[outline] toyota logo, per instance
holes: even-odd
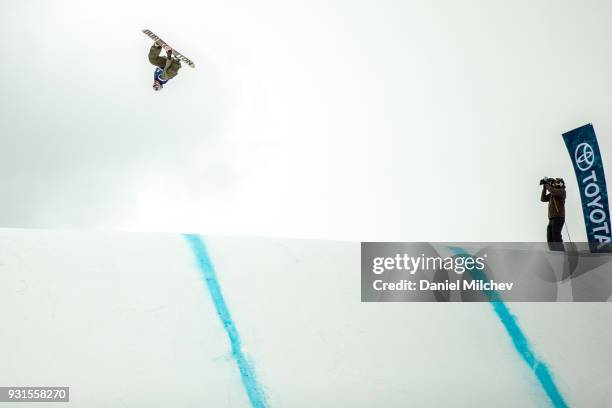
[[[582,143],[577,146],[575,153],[575,161],[578,168],[582,171],[586,171],[590,169],[594,162],[594,153],[593,149],[590,144],[586,143]]]

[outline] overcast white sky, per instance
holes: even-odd
[[[0,69],[2,96],[0,115],[0,226],[49,228],[114,229],[358,240],[391,240],[532,241],[545,239],[546,207],[539,202],[539,178],[560,175],[568,181],[568,224],[574,240],[585,238],[576,182],[560,133],[593,121],[608,168],[612,163],[612,60],[610,50],[612,4],[604,1],[256,1],[25,1],[6,3],[0,16],[0,32],[4,38]],[[197,63],[195,71],[186,66],[159,94],[151,90],[153,68],[146,59],[150,41],[139,31],[148,27]]]

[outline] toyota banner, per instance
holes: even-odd
[[[612,240],[607,189],[606,185],[602,159],[594,129],[591,123],[563,134],[563,138],[573,163],[579,187],[586,229],[589,243],[594,244],[600,247],[604,244],[609,244]]]

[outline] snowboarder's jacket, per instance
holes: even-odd
[[[181,62],[173,58],[169,58],[160,56],[161,46],[154,44],[150,49],[148,56],[150,63],[164,70],[158,75],[156,69],[156,79],[159,79],[162,84],[166,82],[177,75],[178,71],[181,67]]]
[[[162,79],[163,73],[164,72],[161,68],[157,67],[156,68],[154,72],[154,80],[159,82],[161,85],[165,85],[169,80],[164,80]]]
[[[565,188],[555,188],[548,184],[545,184],[541,196],[541,202],[549,202],[548,211],[548,218],[565,218],[565,208],[566,192]]]

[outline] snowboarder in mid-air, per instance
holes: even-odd
[[[156,91],[160,91],[166,83],[177,75],[181,65],[180,61],[172,57],[172,50],[169,46],[166,50],[167,57],[160,56],[162,46],[155,42],[150,48],[148,56],[150,63],[156,66],[154,73],[153,89]]]
[[[181,62],[185,62],[189,67],[195,68],[194,62],[179,52],[168,44],[163,40],[148,29],[143,29],[142,32],[155,42],[152,46],[151,46],[148,57],[151,64],[155,65],[153,89],[157,91],[161,90],[166,83],[177,75],[179,70],[181,67]],[[162,46],[166,51],[167,57],[160,56]]]

